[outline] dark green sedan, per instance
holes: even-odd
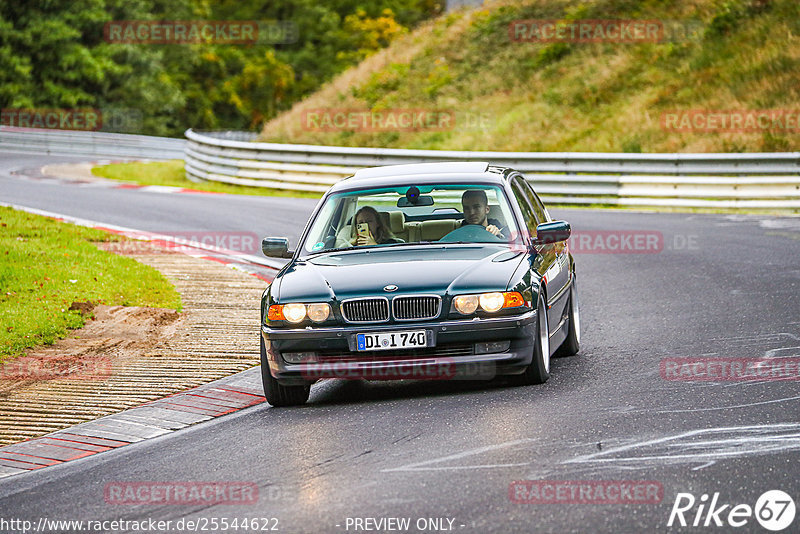
[[[569,223],[552,220],[536,193],[518,171],[476,162],[397,165],[364,169],[334,185],[320,201],[301,236],[297,250],[290,251],[287,238],[265,237],[261,245],[265,255],[290,259],[263,294],[261,306],[261,353],[263,385],[267,401],[275,407],[306,403],[312,383],[323,378],[390,379],[486,379],[508,374],[519,384],[541,384],[549,378],[552,354],[574,355],[579,350],[580,328],[574,261],[568,249]]]

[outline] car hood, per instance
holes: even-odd
[[[335,298],[339,300],[363,296],[390,295],[383,288],[395,284],[398,288],[393,294],[425,293],[442,295],[459,293],[504,290],[520,262],[526,256],[521,252],[509,251],[508,246],[457,246],[441,247],[432,245],[422,249],[399,248],[327,254],[296,262],[288,266],[275,280],[279,285],[276,297],[282,302],[317,299],[324,301]]]

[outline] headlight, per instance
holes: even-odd
[[[283,305],[273,305],[268,308],[268,320],[283,320],[296,324],[301,322],[307,317],[313,321],[319,323],[326,321],[330,316],[330,306],[326,303],[313,303],[309,304],[297,303],[291,303]]]
[[[316,303],[312,304],[307,304],[307,312],[308,316],[312,321],[320,323],[328,319],[330,312],[330,306],[326,303]]]
[[[298,303],[291,303],[283,306],[283,314],[287,321],[294,323],[300,323],[306,316],[306,308],[304,304]]]
[[[504,297],[502,293],[498,292],[491,293],[485,293],[480,295],[479,299],[480,305],[482,309],[488,312],[495,312],[499,310],[503,307],[504,301]]]
[[[476,310],[478,305],[479,299],[477,295],[464,295],[455,297],[454,302],[455,307],[458,312],[466,315],[474,313]]]
[[[464,315],[469,315],[475,312],[479,307],[486,312],[493,313],[505,308],[512,308],[531,305],[524,300],[520,292],[493,292],[471,295],[464,295],[456,296],[453,300],[453,306],[455,310]]]

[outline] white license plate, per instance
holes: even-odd
[[[415,331],[388,332],[380,333],[365,333],[357,334],[357,351],[388,350],[422,348],[427,346],[427,340],[425,330],[419,330]]]

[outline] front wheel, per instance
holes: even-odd
[[[537,327],[535,336],[532,362],[521,375],[514,377],[517,384],[522,385],[542,384],[548,380],[550,375],[550,353],[549,332],[546,303],[541,292],[538,297],[537,310]]]
[[[573,281],[570,289],[568,325],[568,333],[566,339],[558,350],[557,356],[571,356],[578,353],[580,346],[580,319],[579,302],[575,278],[573,274]]]
[[[263,337],[260,337],[261,373],[264,392],[267,402],[274,407],[294,406],[305,404],[308,399],[310,392],[310,385],[290,386],[281,385],[271,374],[268,361]]]

